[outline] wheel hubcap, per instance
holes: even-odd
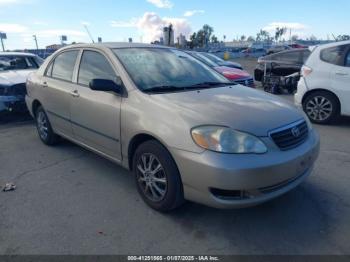
[[[141,155],[137,162],[137,176],[138,182],[145,196],[149,199],[154,202],[158,202],[164,199],[167,191],[167,181],[165,173],[163,168],[160,162],[156,156],[150,153],[146,153]]]
[[[314,120],[319,121],[323,121],[327,119],[331,116],[333,110],[333,106],[331,102],[326,98],[321,96],[317,96],[307,102],[306,107],[306,111],[309,117]]]
[[[44,113],[45,112],[39,112],[37,118],[37,125],[39,134],[41,138],[45,140],[47,138],[48,134],[48,124],[47,119]]]

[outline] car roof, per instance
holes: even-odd
[[[36,56],[35,54],[22,52],[0,52],[0,56]]]
[[[317,45],[317,47],[321,47],[322,49],[324,48],[333,47],[341,45],[350,45],[350,40],[345,40],[347,41],[339,41],[326,44]]]
[[[90,48],[94,47],[96,48],[100,48],[102,47],[111,49],[126,48],[172,48],[170,47],[158,45],[149,44],[137,43],[117,42],[106,42],[104,43],[99,43],[79,44],[75,44],[66,46],[59,50],[73,48]]]

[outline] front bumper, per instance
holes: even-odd
[[[301,77],[298,83],[297,91],[294,96],[294,102],[297,107],[302,108],[302,103],[305,93],[308,91],[306,82],[304,77]]]
[[[205,151],[200,154],[174,149],[170,150],[178,166],[181,176],[183,184],[185,198],[192,201],[218,208],[237,208],[251,206],[264,202],[279,196],[291,190],[301,183],[311,172],[319,153],[319,135],[312,129],[307,140],[301,145],[291,150],[285,151],[280,151],[270,138],[263,139],[269,149],[268,153],[260,155],[250,154],[244,155],[215,153],[217,152]],[[240,197],[226,197],[216,194],[217,191],[234,192],[243,192]]]
[[[23,110],[24,107],[25,109],[25,100],[23,96],[0,96],[0,112],[3,111],[8,111],[19,110],[19,111]]]

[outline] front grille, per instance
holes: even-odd
[[[20,83],[22,84],[17,84],[12,86],[2,87],[0,87],[0,95],[3,96],[16,96],[23,97],[27,94],[26,87],[25,83]]]
[[[296,147],[300,145],[305,142],[305,141],[308,137],[309,132],[307,124],[305,121],[301,121],[303,122],[298,122],[294,124],[290,125],[285,128],[280,129],[277,131],[271,131],[270,136],[278,147],[282,150],[288,150]]]
[[[9,93],[10,91],[11,95],[18,96],[25,96],[27,93],[26,88],[26,84],[24,83],[20,84],[19,84],[12,86],[13,87],[9,88]]]
[[[255,86],[254,81],[254,79],[252,78],[248,78],[250,79],[236,80],[234,81],[235,83],[250,87],[254,87]]]

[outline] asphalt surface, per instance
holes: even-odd
[[[0,126],[0,185],[13,181],[18,188],[12,192],[0,192],[0,254],[253,254],[350,254],[350,132],[350,120],[345,118],[336,126],[315,126],[322,138],[321,153],[312,176],[297,189],[271,202],[252,208],[236,210],[218,210],[192,203],[188,203],[178,210],[169,214],[160,214],[146,206],[137,193],[132,175],[120,167],[71,143],[65,141],[54,147],[46,147],[38,139],[35,128],[31,121],[8,121]]]

